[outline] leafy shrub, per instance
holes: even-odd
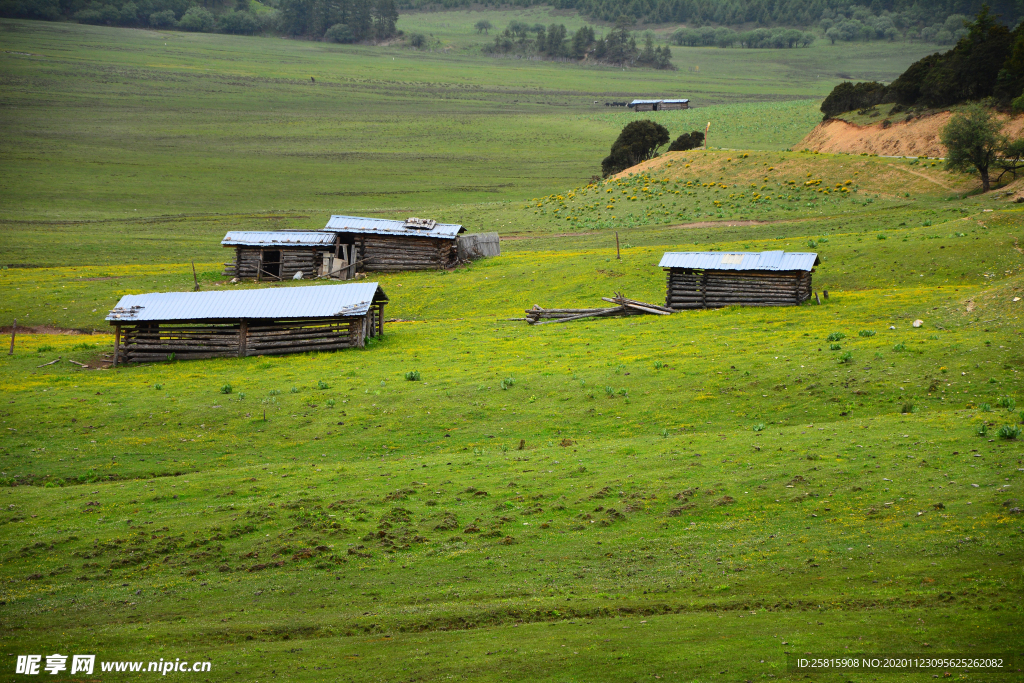
[[[901,407],[901,414],[909,414],[916,413],[918,410],[915,404],[909,403],[904,403]]]
[[[847,336],[841,332],[834,332],[829,334],[825,341],[836,342],[841,340]]]
[[[991,404],[987,403],[982,403],[980,407],[983,412],[991,412],[992,408]]]
[[[335,405],[335,399],[331,398],[328,398],[325,403],[327,407],[329,407],[333,408]]]
[[[258,22],[254,16],[248,12],[232,10],[224,14],[219,18],[218,25],[220,31],[224,33],[247,35],[251,35],[260,32],[261,28]]]
[[[764,431],[765,427],[765,423],[759,423],[754,425],[753,424],[752,430],[756,432]]]
[[[53,352],[56,348],[49,344],[44,344],[36,348],[37,353]]]
[[[977,435],[982,436],[986,436],[988,432],[988,426],[986,423],[982,423],[976,430]]]
[[[280,394],[280,390],[276,389],[271,389],[268,393],[269,396],[276,396]]]
[[[1000,428],[998,434],[1000,438],[1011,440],[1019,438],[1022,432],[1021,428],[1016,425],[1005,425]]]
[[[894,351],[899,352],[906,351],[906,347],[904,342],[901,342],[896,344],[892,347],[893,352]]]
[[[350,27],[346,24],[342,23],[337,23],[328,28],[324,35],[324,40],[328,42],[344,44],[355,42],[355,37]]]
[[[317,388],[321,390],[326,390],[330,388],[330,387],[326,382],[322,380],[318,380],[317,384]]]
[[[808,240],[808,247],[812,249],[817,248],[818,244],[815,240],[811,239],[812,240]]]
[[[607,396],[612,397],[614,396],[614,391],[613,387],[609,386],[604,386],[604,390]]]
[[[1001,407],[1012,411],[1015,407],[1015,400],[1011,397],[1003,397],[999,399],[998,404]]]
[[[515,378],[510,376],[502,380],[501,385],[502,390],[507,390],[515,385]]]
[[[412,33],[409,37],[409,42],[411,46],[417,49],[420,49],[426,45],[428,41],[427,37],[421,33]]]
[[[160,383],[156,383],[153,387],[157,390],[162,390],[163,386],[164,385]]]
[[[664,363],[661,361],[655,361],[654,366],[655,369],[660,369],[664,367]]]
[[[294,386],[293,385],[290,389],[290,393],[295,394],[299,393],[299,391],[298,387]]]
[[[224,394],[228,394],[232,393],[232,386],[229,384],[224,384],[220,389],[221,393]]]
[[[840,364],[844,364],[852,362],[852,353],[848,351],[839,356],[838,361]]]
[[[870,337],[875,336],[876,332],[872,330],[860,330],[857,334],[861,337]]]
[[[411,372],[406,372],[404,376],[407,381],[421,381],[421,376],[419,371],[409,371]]]
[[[173,10],[168,9],[150,14],[148,19],[150,27],[157,28],[165,28],[173,26],[176,22],[176,18]]]
[[[178,27],[183,30],[197,32],[208,32],[212,31],[216,23],[214,16],[206,8],[194,5],[186,11],[178,22]]]
[[[839,350],[842,348],[841,344],[836,343],[832,343],[829,348],[833,351]]]

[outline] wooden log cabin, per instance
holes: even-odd
[[[115,330],[114,364],[158,361],[287,354],[311,351],[328,351],[365,346],[366,338],[384,334],[383,307],[389,300],[376,282],[226,291],[154,293],[124,296],[106,318]]]
[[[677,310],[715,308],[737,305],[746,306],[787,306],[798,305],[812,297],[812,269],[820,263],[817,253],[801,253],[777,251],[760,252],[665,252],[659,265],[667,271],[667,287],[666,306]]]
[[[372,218],[332,215],[323,231],[335,236],[335,254],[348,263],[356,264],[359,270],[382,272],[452,268],[459,261],[457,238],[465,229],[461,225],[439,223],[430,219],[409,218],[404,221]]]
[[[272,280],[296,279],[297,273],[303,273],[299,279],[314,278],[323,261],[323,256],[334,254],[335,240],[333,236],[319,231],[232,231],[227,233],[221,244],[236,251],[234,260],[225,264],[224,275],[241,279]]]
[[[627,106],[637,112],[674,110],[689,109],[689,99],[634,99]]]

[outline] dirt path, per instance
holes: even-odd
[[[891,167],[915,175],[940,186],[949,191],[953,191],[953,188],[948,185],[917,171],[898,165],[894,165]]]

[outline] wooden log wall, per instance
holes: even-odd
[[[365,339],[383,333],[383,304],[377,304],[364,316],[337,317],[319,319],[240,321],[236,323],[144,323],[120,325],[121,337],[118,356],[120,362],[148,362],[169,360],[171,355],[180,360],[286,354],[313,351],[326,351],[365,346]]]
[[[440,269],[454,267],[458,260],[456,240],[450,239],[385,235],[357,235],[355,241],[357,252],[357,260],[364,260],[361,269],[367,271],[390,272],[413,270]]]
[[[679,268],[669,270],[666,305],[677,310],[709,308],[718,308],[735,305],[750,306],[786,306],[797,305],[811,298],[811,273],[806,271],[706,271]]]
[[[314,278],[317,274],[317,270],[322,263],[322,254],[331,252],[307,247],[299,248],[279,248],[235,247],[235,262],[225,264],[223,275],[243,279],[256,279],[261,260],[260,256],[261,252],[280,252],[280,275],[276,278],[264,272],[260,279],[266,280],[285,279],[292,279],[297,271],[302,271],[304,278]]]

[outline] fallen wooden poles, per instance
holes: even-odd
[[[613,317],[648,314],[665,315],[670,315],[674,310],[661,306],[625,298],[620,292],[613,298],[602,297],[602,300],[619,305],[605,308],[577,308],[545,309],[536,305],[532,308],[525,311],[527,324],[536,325],[567,322],[598,317]]]

